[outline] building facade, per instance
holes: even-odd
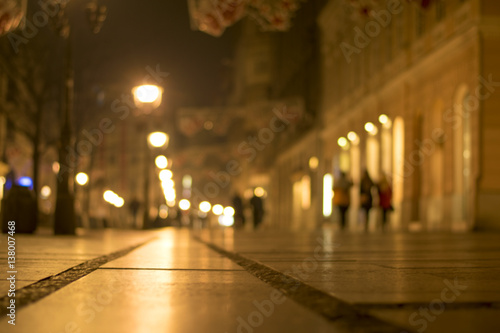
[[[498,115],[500,66],[498,62],[500,27],[499,21],[500,5],[492,1],[433,1],[424,6],[419,3],[394,0],[378,2],[378,6],[362,10],[343,1],[329,1],[318,20],[321,30],[323,79],[321,136],[323,143],[324,173],[340,170],[347,172],[357,185],[362,170],[367,170],[376,182],[383,173],[392,181],[394,211],[391,222],[394,228],[436,230],[462,230],[500,228],[498,221],[499,214],[494,208],[500,201],[500,177],[495,170],[499,164],[497,143],[500,128]],[[356,225],[359,191],[354,185],[352,192],[351,224]],[[378,217],[375,210],[370,222],[376,225]]]

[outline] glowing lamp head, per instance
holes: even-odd
[[[222,205],[218,204],[217,204],[212,207],[212,212],[216,215],[220,215],[222,214],[224,209]]]
[[[155,163],[158,168],[163,169],[167,168],[168,164],[168,161],[166,157],[162,155],[160,155],[155,158]]]
[[[173,176],[173,175],[172,171],[168,169],[163,169],[165,170],[160,171],[159,176],[160,180],[163,181],[171,180]]]
[[[106,202],[110,203],[114,202],[115,198],[117,198],[117,196],[113,191],[109,190],[108,190],[103,193],[103,197]]]
[[[223,213],[226,216],[234,216],[235,212],[234,208],[230,206],[224,208]]]
[[[51,195],[51,188],[48,186],[46,185],[42,187],[40,193],[42,197],[42,198],[46,199],[47,198]]]
[[[316,170],[319,164],[319,161],[317,157],[315,156],[314,156],[309,159],[309,166],[311,170]]]
[[[212,208],[210,203],[208,201],[204,201],[200,203],[199,206],[200,211],[205,212],[203,213],[208,213],[211,209]]]
[[[346,138],[344,137],[340,137],[337,141],[338,145],[343,148],[347,146],[348,142]]]
[[[80,185],[82,186],[86,184],[88,184],[87,183],[89,179],[88,175],[86,173],[80,172],[75,177],[76,182]]]
[[[265,191],[262,187],[256,187],[254,190],[254,195],[258,197],[262,197],[264,196],[266,192]]]
[[[347,139],[354,144],[358,144],[359,142],[359,137],[356,132],[352,131],[350,131],[347,135]]]
[[[148,143],[149,141],[150,145],[156,148],[161,147],[167,144],[168,144],[168,142],[169,138],[167,134],[162,132],[154,132],[148,135]]]
[[[135,99],[141,103],[153,103],[158,100],[161,96],[162,91],[160,87],[153,85],[141,85],[143,86],[134,87],[133,92]]]
[[[180,209],[185,211],[189,209],[191,205],[189,201],[186,199],[181,199],[179,203],[179,207]]]
[[[367,122],[364,127],[366,131],[367,132],[371,135],[376,135],[378,132],[378,130],[376,126],[371,122]]]

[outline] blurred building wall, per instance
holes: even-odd
[[[394,203],[393,226],[404,229],[453,230],[469,230],[473,228],[499,228],[498,221],[499,213],[491,208],[499,203],[498,149],[494,143],[498,135],[498,121],[499,87],[489,81],[497,82],[500,77],[498,59],[499,19],[500,4],[488,1],[456,1],[435,1],[427,8],[404,1],[390,1],[367,17],[360,17],[350,8],[343,6],[341,1],[330,1],[319,18],[322,40],[323,91],[322,98],[322,137],[324,141],[324,159],[336,161],[343,150],[337,143],[338,137],[346,137],[349,131],[355,131],[360,138],[359,143],[350,142],[348,150],[351,160],[354,150],[359,151],[359,159],[348,170],[355,182],[365,167],[376,182],[383,172],[391,179],[394,187]],[[353,191],[354,206],[351,210],[351,221],[356,221],[358,193]],[[371,121],[377,129],[377,134],[368,134],[363,125]],[[381,114],[387,115],[389,121],[385,126],[378,121]],[[372,222],[376,222],[378,216],[372,216]],[[334,162],[333,168],[341,167]]]

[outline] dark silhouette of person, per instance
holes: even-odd
[[[238,193],[235,193],[232,200],[232,205],[235,211],[234,220],[234,225],[237,227],[244,227],[246,220],[245,221],[244,210],[243,202],[242,200]]]
[[[364,212],[364,216],[365,230],[368,230],[369,217],[369,213],[371,209],[373,204],[372,189],[375,185],[371,178],[370,178],[369,174],[367,170],[365,170],[362,176],[360,184],[360,204],[361,208]]]
[[[257,229],[258,227],[261,223],[263,219],[264,213],[263,202],[262,198],[254,194],[252,198],[250,199],[250,203],[253,209],[253,217],[254,229]]]
[[[377,186],[379,197],[379,204],[382,210],[382,229],[384,229],[387,223],[388,217],[389,212],[393,211],[392,200],[392,188],[390,184],[385,175],[382,175],[380,180]]]
[[[137,214],[139,209],[141,205],[139,201],[134,197],[130,203],[129,205],[129,209],[132,216],[133,222],[133,226],[136,227],[137,221]]]
[[[353,185],[351,181],[347,178],[344,172],[340,172],[338,179],[335,179],[333,188],[334,192],[333,202],[335,206],[339,209],[341,220],[341,229],[345,229],[346,223],[346,213],[349,207],[350,203],[350,189]]]

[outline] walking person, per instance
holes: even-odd
[[[234,224],[236,228],[243,228],[245,224],[244,208],[242,199],[241,198],[238,193],[235,193],[232,199],[232,204],[235,211],[234,218]]]
[[[368,171],[365,169],[361,179],[360,186],[360,204],[361,208],[364,213],[364,225],[365,231],[368,231],[369,219],[369,213],[371,209],[373,204],[372,189],[375,185],[369,175]]]
[[[383,231],[387,223],[388,217],[390,212],[393,211],[392,200],[392,188],[390,184],[385,175],[382,175],[380,180],[377,186],[379,197],[379,204],[382,210],[382,229]]]
[[[353,185],[351,181],[346,177],[345,173],[341,171],[338,179],[335,179],[333,188],[334,194],[333,200],[334,206],[338,207],[340,214],[340,222],[341,222],[340,226],[342,230],[345,229],[346,223],[346,214],[350,204],[350,189]]]
[[[257,229],[258,227],[261,223],[263,219],[264,213],[263,202],[262,198],[258,196],[254,193],[253,197],[250,199],[250,203],[253,209],[253,217],[254,229]]]

